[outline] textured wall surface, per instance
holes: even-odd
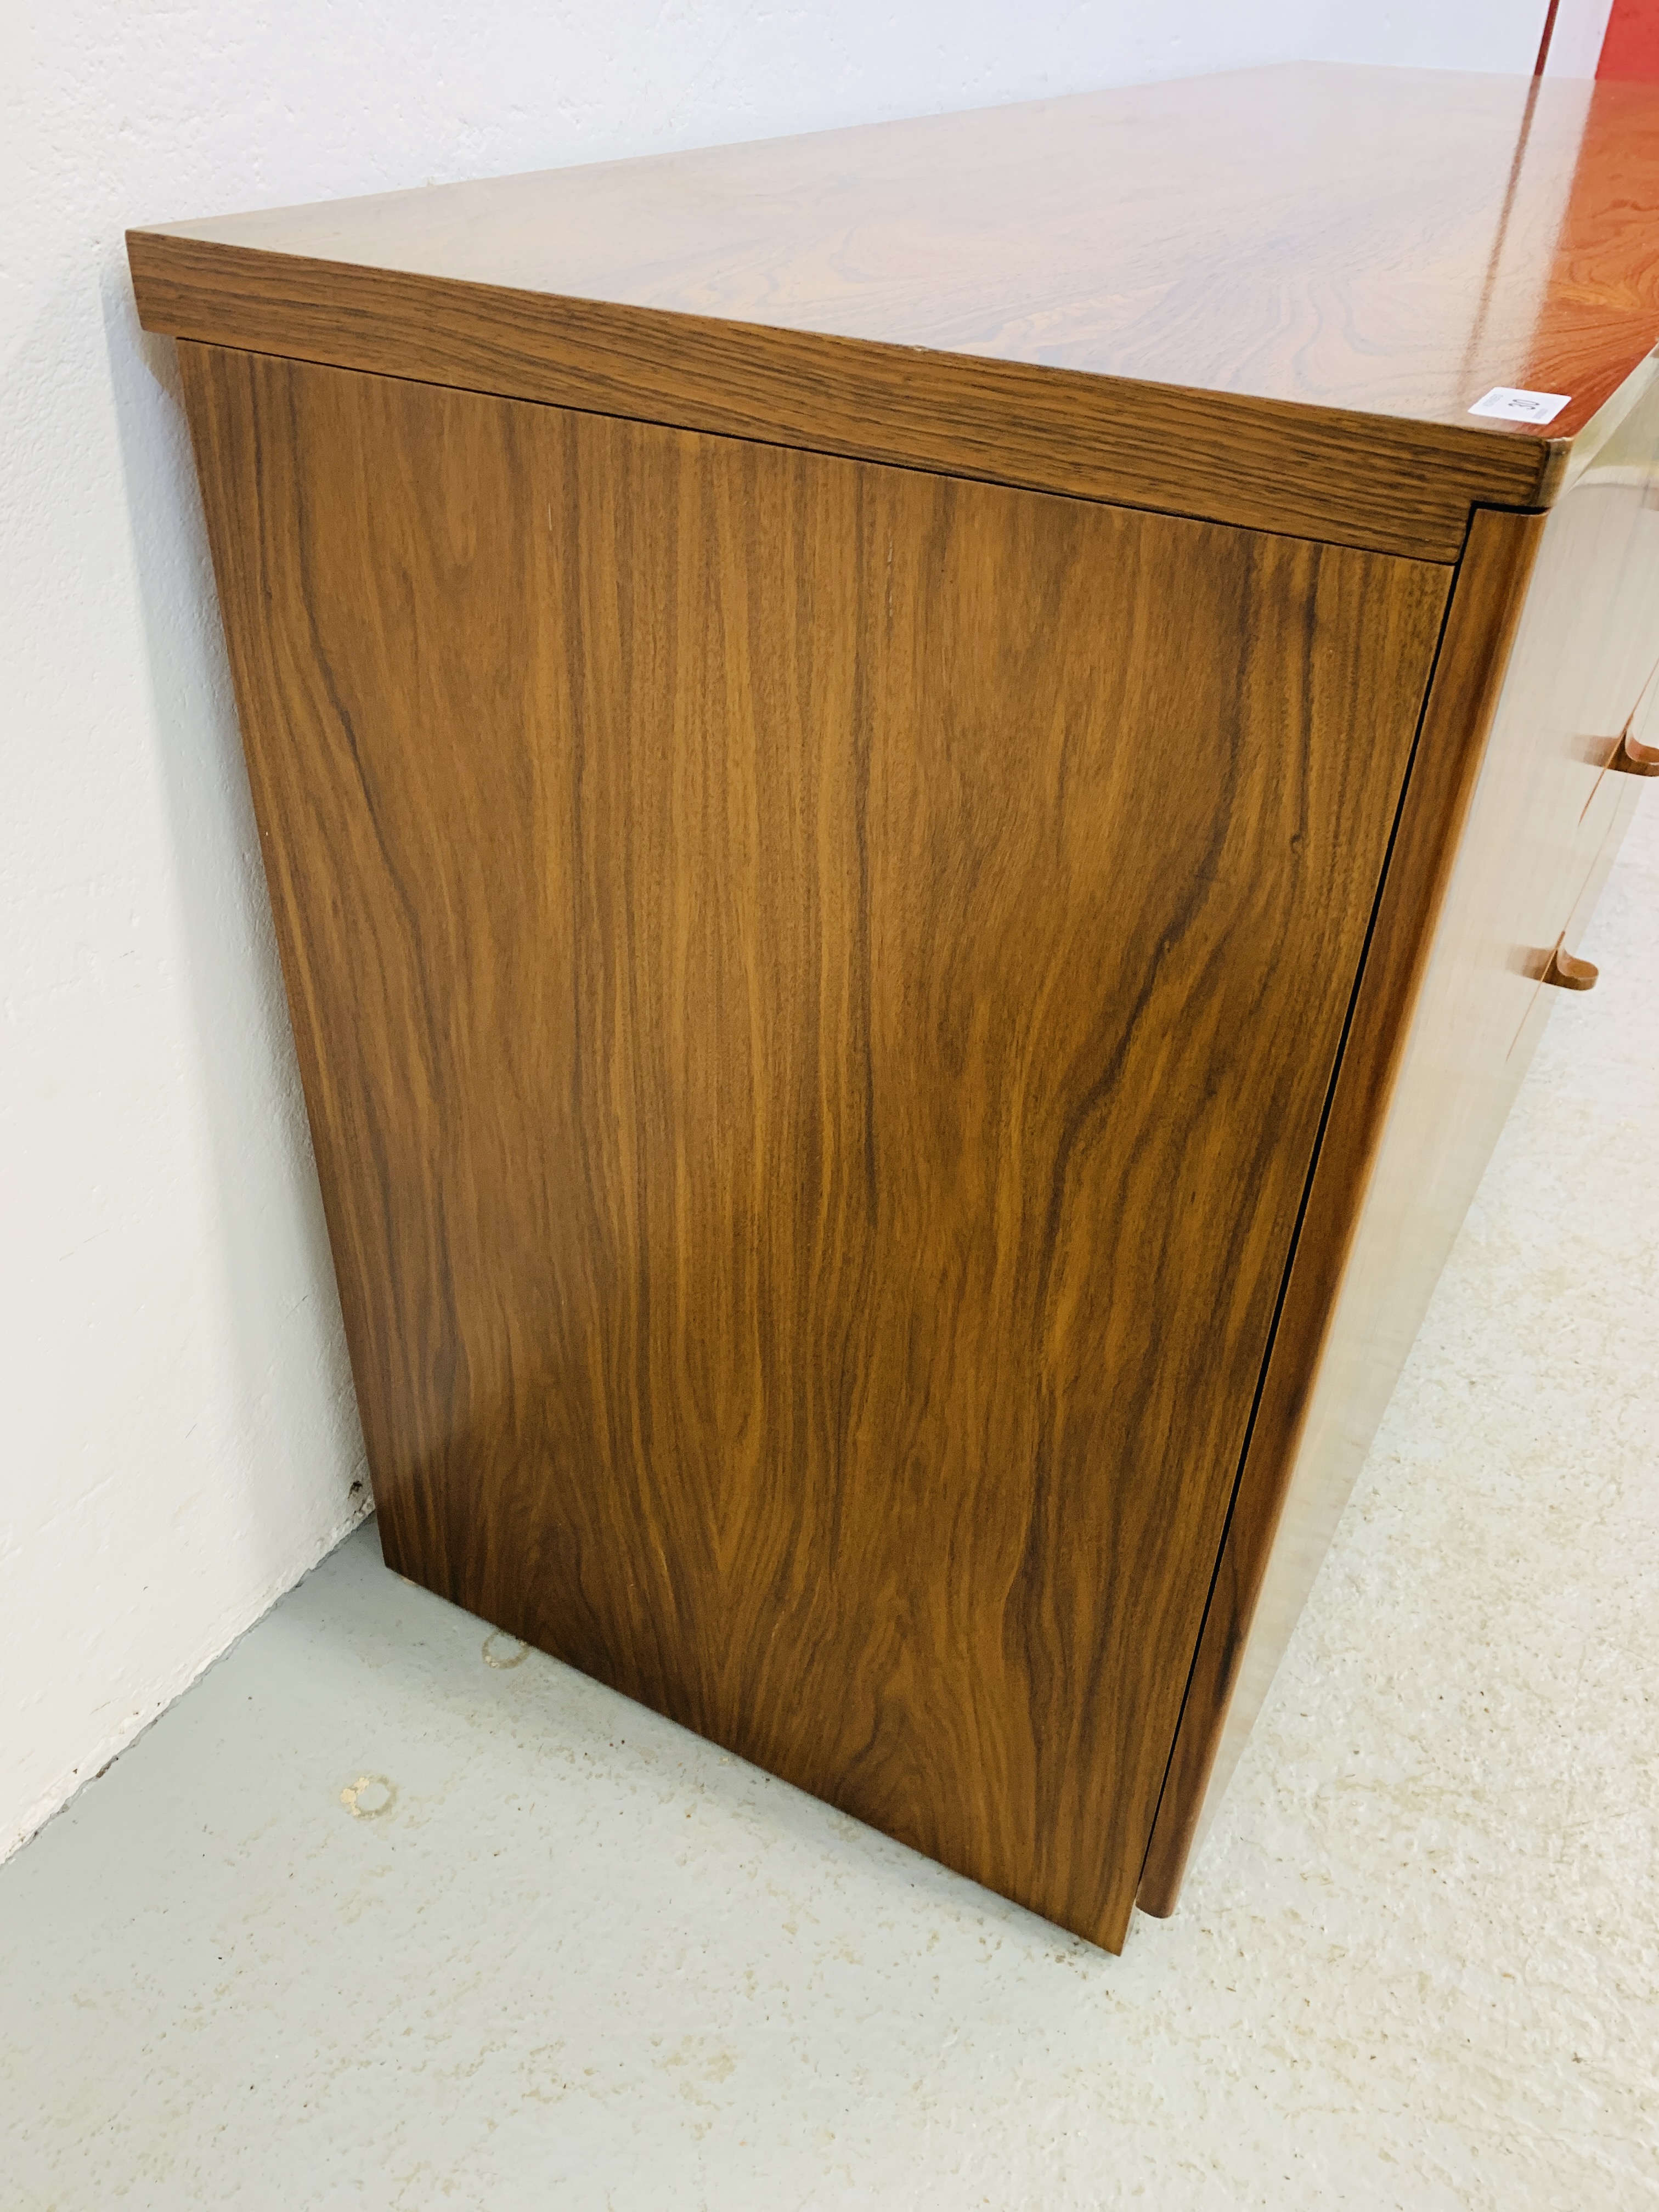
[[[1603,968],[1594,994],[1562,1000],[1237,1779],[1171,1922],[1137,1922],[1121,1960],[1091,1950],[386,1573],[372,1528],[342,1547],[0,1876],[0,2202],[21,2212],[1651,2212],[1659,2203],[1659,1776],[1654,1593],[1659,1577],[1659,788],[1583,947]]]
[[[361,1452],[168,346],[136,331],[120,241],[126,225],[1301,57],[1516,70],[1529,67],[1543,9],[1506,0],[1413,0],[1382,11],[1323,0],[1166,0],[1166,5],[838,1],[768,10],[732,0],[568,0],[565,5],[301,0],[145,7],[67,0],[7,17],[0,180],[9,237],[0,283],[4,803],[0,809],[0,1173],[3,1174],[0,1564],[0,1851],[28,1832],[326,1548],[361,1508]],[[1553,66],[1591,67],[1606,0],[1565,0]]]

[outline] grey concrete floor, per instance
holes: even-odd
[[[1267,1708],[1174,1921],[1136,1923],[1122,1960],[1104,1957],[390,1576],[366,1527],[313,1573],[0,1874],[0,2207],[27,2212],[102,2207],[781,2212],[791,2207],[1389,2208],[1616,2212],[1659,2204],[1659,837],[1652,823],[1616,874],[1592,945],[1603,986],[1559,1012]]]

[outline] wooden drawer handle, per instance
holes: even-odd
[[[1553,949],[1543,973],[1542,981],[1574,991],[1587,991],[1594,987],[1598,979],[1599,971],[1595,965],[1566,952],[1563,937]]]
[[[1659,775],[1659,747],[1650,745],[1637,739],[1627,724],[1607,766],[1616,771],[1647,777]]]

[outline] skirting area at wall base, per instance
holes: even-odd
[[[349,1512],[327,1533],[269,1576],[264,1584],[246,1596],[237,1617],[216,1623],[217,1640],[192,1661],[175,1667],[154,1686],[144,1704],[112,1723],[83,1759],[57,1777],[27,1807],[0,1840],[0,1863],[27,1844],[91,1781],[100,1778],[265,1615],[275,1604],[367,1518],[373,1510],[366,1480],[353,1485],[354,1498]]]

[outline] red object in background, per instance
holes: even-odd
[[[1597,78],[1632,82],[1659,82],[1659,0],[1614,0],[1597,67]]]

